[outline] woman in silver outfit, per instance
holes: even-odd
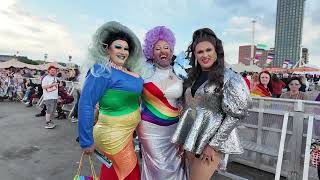
[[[184,85],[184,107],[176,130],[172,138],[172,142],[178,144],[180,150],[185,151],[190,163],[191,180],[209,180],[217,168],[223,154],[239,154],[243,152],[236,126],[245,118],[249,104],[251,100],[249,90],[245,82],[240,76],[224,66],[224,53],[221,40],[217,38],[214,32],[208,28],[204,28],[194,31],[192,42],[188,48],[187,52],[192,64],[192,68]]]

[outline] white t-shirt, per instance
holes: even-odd
[[[56,87],[55,90],[49,89],[43,89],[43,100],[54,99],[58,99],[58,87]],[[48,75],[44,77],[42,81],[42,86],[45,86],[50,85],[56,83],[57,83],[57,78],[50,75]]]

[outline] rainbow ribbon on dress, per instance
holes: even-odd
[[[143,102],[142,107],[142,115],[141,113],[142,120],[155,124],[162,126],[168,126],[177,123],[179,119],[178,117],[179,115],[179,109],[175,107],[172,106],[168,101],[164,94],[156,85],[151,82],[144,84],[143,94],[142,98]]]

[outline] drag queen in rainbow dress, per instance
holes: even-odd
[[[88,72],[83,87],[79,104],[79,120],[78,124],[80,144],[84,152],[88,154],[92,153],[95,148],[99,150],[112,161],[112,166],[108,169],[104,164],[101,169],[100,176],[100,180],[112,180],[117,179],[136,180],[140,179],[140,174],[137,157],[133,145],[133,133],[141,119],[140,114],[140,107],[141,95],[143,88],[143,78],[136,73],[142,66],[142,52],[140,43],[138,39],[130,29],[116,22],[108,22],[100,27],[96,32],[93,38],[92,46],[89,50],[89,61],[94,64]],[[97,103],[100,104],[98,122],[94,125],[94,111]]]

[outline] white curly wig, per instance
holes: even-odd
[[[105,45],[104,40],[108,38],[111,35],[120,34],[120,33],[124,34],[128,37],[131,42],[127,43],[132,47],[129,47],[130,51],[129,56],[124,65],[127,68],[131,71],[137,73],[144,78],[150,76],[151,72],[149,67],[148,69],[145,58],[143,55],[140,41],[134,33],[127,27],[115,21],[111,21],[106,23],[99,27],[93,36],[91,44],[88,50],[88,60],[82,67],[82,83],[85,77],[88,72],[90,68],[91,69],[90,73],[95,72],[102,72],[101,70],[97,71],[93,70],[92,68],[94,64],[101,64],[106,69],[110,72],[111,65],[105,50]],[[97,74],[93,74],[97,76],[104,75],[106,74]]]

